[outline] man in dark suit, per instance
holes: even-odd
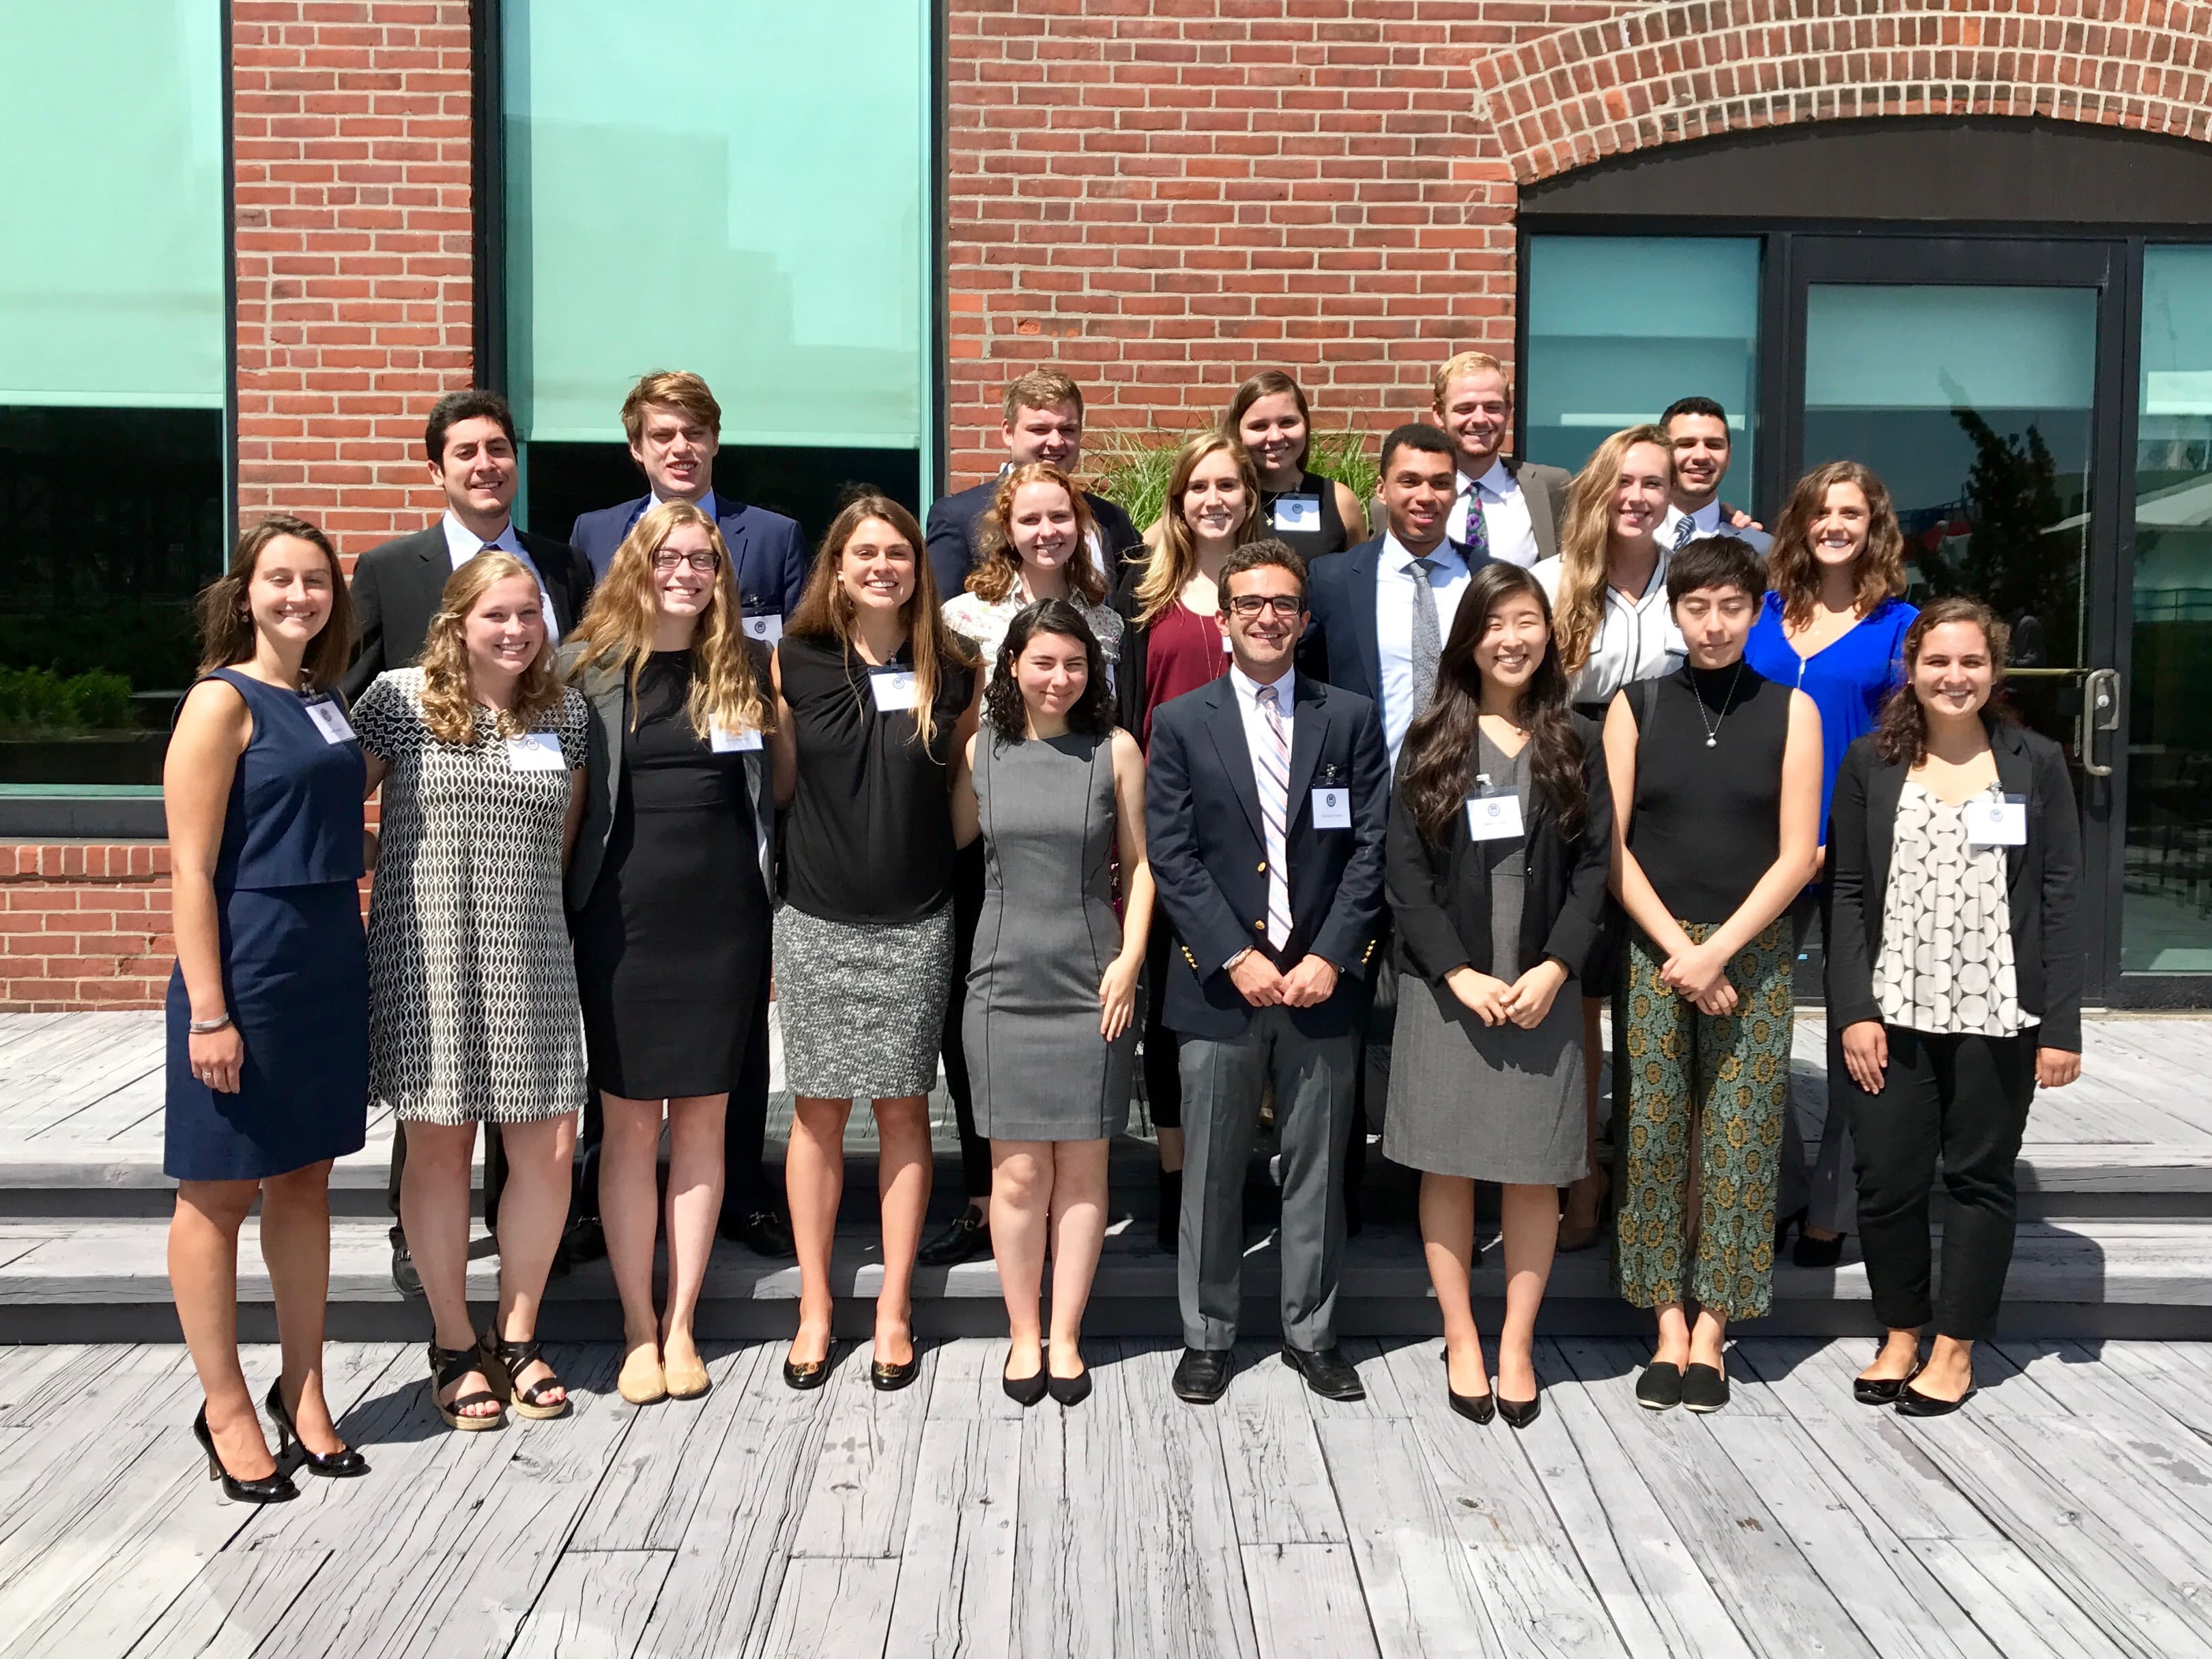
[[[712,465],[718,452],[721,409],[702,377],[688,372],[655,370],[643,376],[629,392],[620,411],[631,455],[650,484],[647,495],[578,517],[570,540],[601,576],[629,531],[650,507],[680,499],[698,506],[715,520],[728,550],[750,635],[773,647],[800,600],[811,562],[796,520],[714,491]],[[764,1164],[769,1083],[769,979],[763,975],[755,1006],[744,1014],[752,1026],[739,1076],[732,1082],[726,1126],[724,1199],[718,1231],[763,1255],[787,1260],[796,1255],[789,1224]],[[586,1104],[580,1137],[578,1194],[565,1250],[571,1259],[592,1259],[605,1253],[599,1222],[598,1164],[604,1126],[595,1098]]]
[[[358,557],[349,585],[357,628],[356,655],[342,684],[349,701],[357,698],[380,672],[412,664],[422,650],[428,625],[441,607],[445,585],[455,569],[489,547],[514,554],[538,576],[547,627],[555,642],[576,625],[592,582],[589,566],[566,544],[518,532],[510,509],[520,483],[514,421],[504,398],[485,390],[473,389],[447,394],[433,406],[426,423],[425,448],[431,481],[443,494],[447,507],[437,524],[373,548]],[[420,1285],[398,1219],[404,1133],[395,1134],[389,1182],[393,1280],[404,1295],[419,1295]],[[495,1126],[485,1125],[486,1225],[495,1223],[503,1167]]]
[[[1732,459],[1732,436],[1723,406],[1710,398],[1692,396],[1677,399],[1662,413],[1659,423],[1668,434],[1674,451],[1674,483],[1668,513],[1656,534],[1662,547],[1676,551],[1693,540],[1725,533],[1744,541],[1763,556],[1770,550],[1771,538],[1744,513],[1722,501],[1718,494]]]
[[[1264,1093],[1273,1083],[1282,1188],[1280,1236],[1283,1356],[1316,1392],[1337,1400],[1364,1397],[1358,1376],[1334,1345],[1333,1321],[1344,1234],[1341,1179],[1367,986],[1382,902],[1382,854],[1388,775],[1380,724],[1372,702],[1296,672],[1293,654],[1307,619],[1304,568],[1282,543],[1262,539],[1233,554],[1222,570],[1220,620],[1234,662],[1229,675],[1160,707],[1154,717],[1146,804],[1148,854],[1174,936],[1164,996],[1164,1023],[1179,1035],[1186,1144],[1177,1273],[1185,1346],[1172,1383],[1181,1399],[1210,1404],[1226,1389],[1240,1305],[1243,1182]]]
[[[1526,568],[1557,554],[1571,474],[1562,469],[1519,459],[1499,453],[1513,428],[1514,390],[1510,378],[1498,360],[1486,353],[1466,350],[1447,360],[1432,376],[1433,419],[1454,442],[1456,465],[1455,498],[1446,532],[1453,540],[1480,548],[1488,557]],[[1479,507],[1480,520],[1469,519]]]

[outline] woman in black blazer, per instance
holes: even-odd
[[[2012,1253],[2016,1212],[2014,1166],[2035,1087],[2064,1087],[2080,1076],[2083,941],[2078,921],[2080,846],[2076,803],[2061,751],[2052,741],[1998,718],[1990,702],[2003,675],[2008,630],[1980,601],[1953,597],[1923,609],[1904,638],[1906,684],[1890,697],[1876,731],[1850,745],[1838,775],[1828,843],[1834,913],[1827,962],[1829,1017],[1839,1029],[1847,1075],[1835,1083],[1855,1133],[1861,1229],[1874,1310],[1888,1333],[1881,1350],[1854,1384],[1857,1400],[1923,1417],[1953,1412],[1972,1394],[1972,1346],[1995,1320]],[[1930,1299],[1929,1193],[1940,1164],[1948,1198],[1940,1295]],[[1918,1351],[1922,1328],[1933,1320],[1936,1341],[1924,1361]]]
[[[1613,810],[1599,727],[1572,714],[1543,590],[1525,569],[1493,562],[1474,574],[1439,659],[1433,700],[1407,730],[1391,805],[1386,851],[1388,899],[1396,921],[1395,957],[1401,973],[1384,1154],[1422,1172],[1419,1218],[1445,1331],[1448,1395],[1455,1410],[1479,1423],[1500,1412],[1517,1428],[1535,1419],[1539,1402],[1531,1354],[1536,1316],[1557,1244],[1560,1188],[1583,1176],[1588,1164],[1579,981],[1601,935]],[[1499,1336],[1497,1393],[1490,1389],[1469,1297],[1475,1180],[1501,1182],[1508,1304]]]

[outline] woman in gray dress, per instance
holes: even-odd
[[[1559,1232],[1559,1189],[1585,1172],[1583,1045],[1577,981],[1601,936],[1611,809],[1598,727],[1571,711],[1543,591],[1528,571],[1496,562],[1475,572],[1440,656],[1433,701],[1407,730],[1392,802],[1385,857],[1401,982],[1384,1154],[1423,1173],[1419,1212],[1425,1253],[1445,1328],[1448,1394],[1455,1411],[1480,1423],[1501,1412],[1517,1429],[1535,1419],[1540,1406],[1531,1357],[1534,1328]],[[1491,1391],[1469,1298],[1475,1180],[1501,1182],[1508,1304],[1498,1344],[1498,1390]]]
[[[1137,1034],[1133,1020],[1154,892],[1144,845],[1142,753],[1133,736],[1117,728],[1100,646],[1079,611],[1062,599],[1027,606],[1007,629],[984,701],[983,725],[967,742],[968,769],[952,792],[955,827],[963,843],[982,836],[987,884],[965,1000],[964,1031],[977,1128],[991,1143],[990,1234],[1009,1313],[1012,1349],[1003,1377],[1006,1394],[1025,1406],[1050,1395],[1072,1406],[1091,1389],[1079,1352],[1079,1324],[1103,1241],[1109,1142],[1127,1123]],[[1040,1326],[1040,1293],[1048,1235],[1054,1267],[1049,1352]],[[1117,860],[1128,925],[1126,933],[1111,902]]]

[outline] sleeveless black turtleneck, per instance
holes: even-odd
[[[1782,766],[1788,732],[1790,690],[1741,665],[1710,671],[1686,666],[1656,682],[1650,718],[1639,725],[1634,798],[1626,843],[1671,915],[1680,921],[1719,924],[1740,907],[1778,854]],[[1637,686],[1626,690],[1632,713],[1644,713]]]

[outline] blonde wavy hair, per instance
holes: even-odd
[[[572,682],[602,664],[626,672],[631,693],[632,729],[635,727],[638,686],[650,654],[659,609],[654,558],[677,529],[689,525],[703,530],[717,560],[710,605],[698,620],[692,643],[692,679],[686,706],[690,722],[699,738],[710,738],[714,729],[766,731],[773,728],[775,710],[743,630],[742,610],[729,552],[714,521],[695,504],[678,501],[656,506],[641,516],[615,553],[572,638],[579,651],[569,672]]]
[[[1246,514],[1235,535],[1234,545],[1241,549],[1260,535],[1260,489],[1256,469],[1245,447],[1233,435],[1217,430],[1200,434],[1187,441],[1177,455],[1165,491],[1160,519],[1160,542],[1149,556],[1134,593],[1139,626],[1148,626],[1176,603],[1199,568],[1195,542],[1182,511],[1183,499],[1197,465],[1217,453],[1230,453],[1237,465],[1246,495]]]
[[[430,622],[418,663],[423,675],[421,699],[427,728],[438,741],[463,746],[474,741],[476,699],[465,635],[465,623],[490,587],[501,581],[520,576],[538,588],[537,578],[520,559],[504,551],[489,549],[464,562],[450,576],[443,590],[440,610]],[[566,689],[555,671],[555,650],[549,625],[535,657],[519,679],[512,707],[497,712],[495,723],[501,738],[519,737],[531,731],[540,717],[558,707]]]
[[[1667,458],[1669,479],[1673,477],[1672,443],[1664,429],[1655,424],[1639,424],[1613,434],[1602,442],[1571,483],[1559,544],[1562,569],[1554,614],[1554,632],[1562,665],[1571,677],[1587,664],[1603,622],[1611,503],[1628,450],[1641,444],[1656,446]]]
[[[988,604],[1002,604],[1016,592],[1021,568],[1020,556],[1012,544],[1012,516],[1015,494],[1025,484],[1046,483],[1063,489],[1073,510],[1077,545],[1065,566],[1069,588],[1087,608],[1103,604],[1106,587],[1091,555],[1090,543],[1094,518],[1083,495],[1066,471],[1049,463],[1034,462],[1010,469],[1000,482],[988,507],[979,520],[977,565],[966,579],[965,588]]]

